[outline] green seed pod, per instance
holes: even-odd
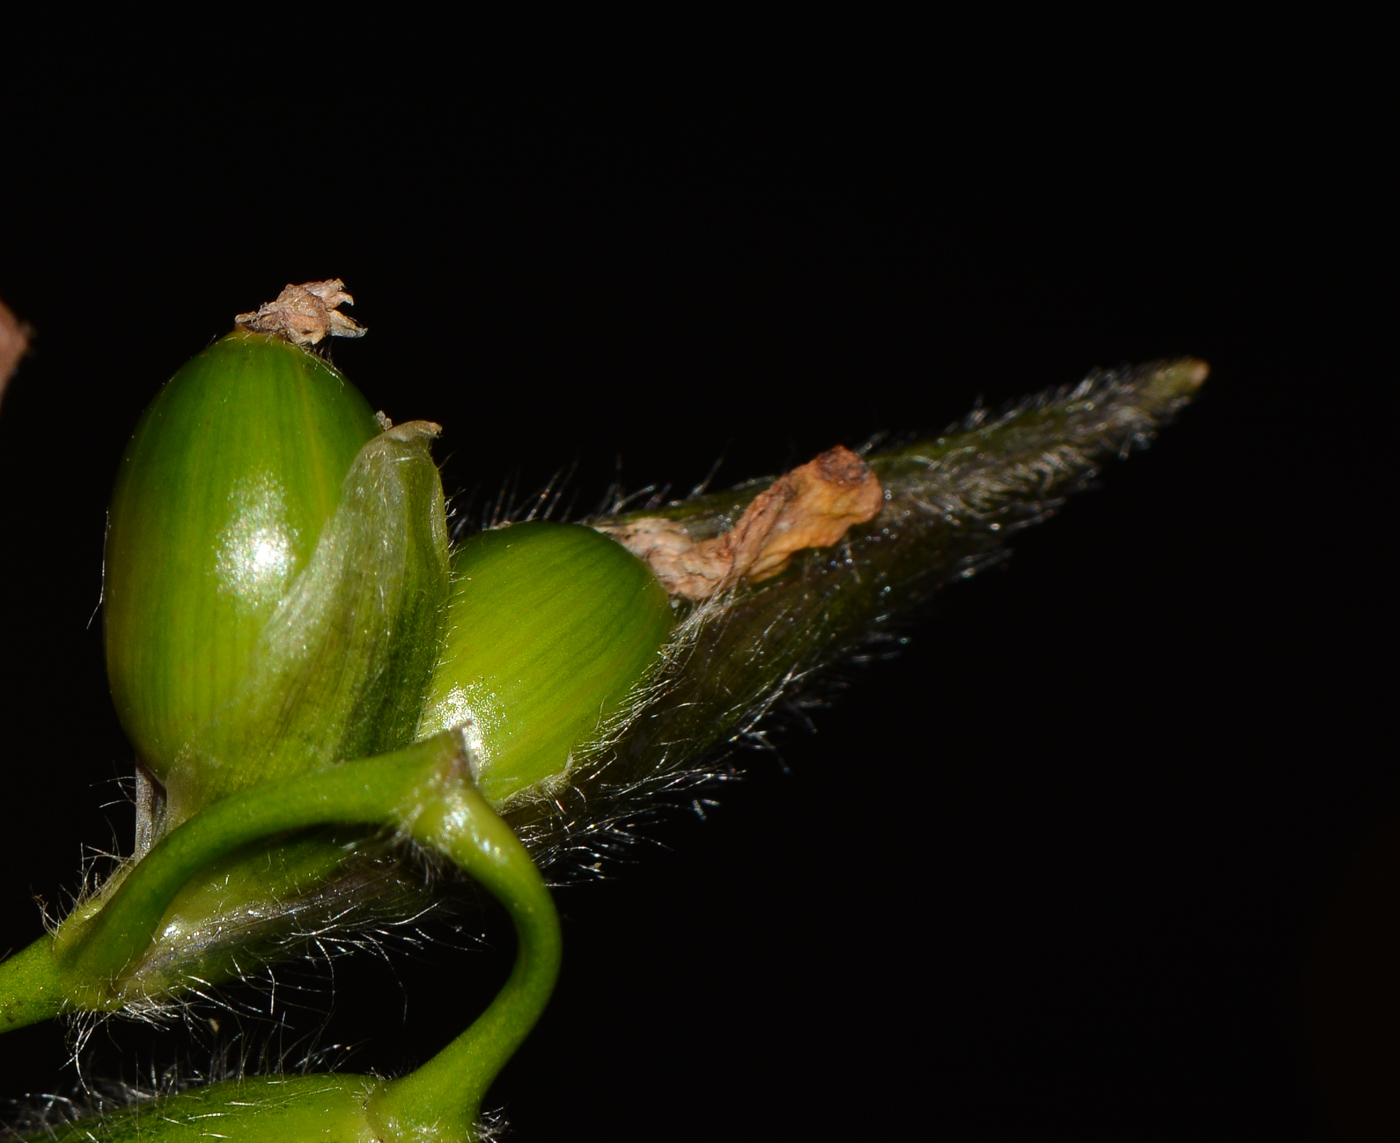
[[[162,780],[193,729],[206,723],[241,687],[262,628],[312,553],[323,526],[340,499],[342,482],[361,447],[381,430],[360,393],[320,359],[269,334],[235,333],[211,346],[180,369],[146,410],[122,458],[111,508],[104,572],[105,639],[110,686],[124,727],[145,763]]]
[[[114,704],[140,756],[169,794],[172,825],[209,801],[276,776],[391,747],[412,737],[434,653],[440,606],[446,594],[447,548],[441,489],[427,446],[435,427],[402,426],[385,433],[360,393],[320,358],[271,335],[239,332],[220,340],[181,369],[147,409],[123,457],[112,504],[106,550],[104,596],[107,662]]]
[[[419,732],[423,737],[453,726],[464,726],[479,766],[477,782],[484,796],[494,804],[539,783],[568,774],[571,752],[603,726],[652,664],[671,627],[672,609],[653,572],[620,545],[584,526],[533,521],[479,534],[463,545],[456,557],[444,648],[432,681]]]

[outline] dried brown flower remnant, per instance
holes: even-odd
[[[20,360],[29,347],[26,328],[15,316],[4,303],[0,300],[0,398],[2,398],[8,382],[15,371]]]
[[[837,446],[784,475],[752,501],[736,525],[719,536],[696,543],[681,523],[650,516],[601,529],[650,565],[668,593],[697,601],[743,581],[760,581],[780,573],[798,550],[835,545],[851,526],[872,519],[880,510],[884,496],[879,481],[860,457],[843,446]]]
[[[336,279],[297,285],[288,284],[273,302],[263,304],[257,311],[236,315],[235,324],[256,331],[276,334],[296,345],[315,345],[327,336],[360,337],[367,331],[352,319],[336,310],[341,304],[354,305],[354,298],[344,290],[342,280]]]

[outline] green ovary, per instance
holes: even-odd
[[[268,620],[315,548],[323,527],[341,499],[343,481],[361,447],[380,432],[373,413],[359,392],[320,358],[268,335],[234,332],[184,365],[147,408],[123,456],[112,503],[105,555],[104,604],[108,672],[117,711],[141,758],[161,780],[198,732],[242,690],[252,654]]]
[[[483,533],[465,543],[456,556],[443,652],[433,677],[419,732],[422,737],[461,725],[478,763],[478,784],[484,796],[495,805],[518,792],[567,773],[573,751],[592,740],[656,659],[672,625],[672,610],[663,590],[647,566],[615,542],[584,526],[533,521]]]

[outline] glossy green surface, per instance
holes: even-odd
[[[379,434],[359,451],[343,483],[341,501],[322,529],[316,548],[264,625],[236,692],[183,745],[163,777],[168,797],[164,823],[167,829],[218,798],[291,774],[308,773],[343,760],[373,756],[413,740],[437,654],[439,629],[449,594],[449,553],[441,482],[423,428],[409,424]]]
[[[567,771],[571,750],[590,739],[653,662],[671,627],[673,613],[665,594],[649,569],[619,545],[588,527],[535,521],[483,533],[466,542],[457,555],[443,655],[436,669],[420,729],[422,735],[464,723],[479,764],[478,785],[494,805],[523,789]]]
[[[362,446],[380,431],[372,411],[358,391],[319,357],[265,334],[232,333],[184,365],[147,408],[123,456],[111,507],[104,568],[104,613],[108,672],[116,709],[140,756],[161,780],[183,747],[239,691],[263,627],[315,547],[323,526],[341,499],[342,481]]]

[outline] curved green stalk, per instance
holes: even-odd
[[[478,1020],[422,1067],[374,1094],[370,1111],[388,1139],[451,1141],[468,1139],[479,1116],[480,1100],[498,1073],[526,1037],[546,1006],[559,972],[561,942],[558,918],[540,873],[508,826],[492,811],[473,785],[463,783],[451,798],[439,798],[416,816],[410,832],[417,842],[449,856],[506,906],[515,928],[519,950],[510,978]]]
[[[292,1080],[248,1079],[182,1095],[68,1127],[57,1138],[116,1140],[137,1136],[150,1141],[191,1137],[195,1116],[206,1118],[217,1104],[220,1137],[253,1140],[325,1139],[326,1120],[315,1109],[329,1099],[338,1108],[358,1108],[347,1120],[337,1111],[347,1138],[455,1142],[473,1139],[482,1096],[544,1010],[557,976],[560,957],[559,922],[543,880],[522,845],[476,790],[466,749],[457,734],[447,733],[381,757],[347,763],[306,776],[271,783],[211,805],[160,840],[95,913],[55,937],[46,937],[7,963],[28,980],[88,1008],[97,997],[120,993],[119,983],[156,938],[167,909],[189,879],[235,849],[279,833],[338,823],[382,825],[446,855],[503,902],[515,925],[519,947],[512,976],[479,1020],[419,1070],[397,1081],[348,1076]]]

